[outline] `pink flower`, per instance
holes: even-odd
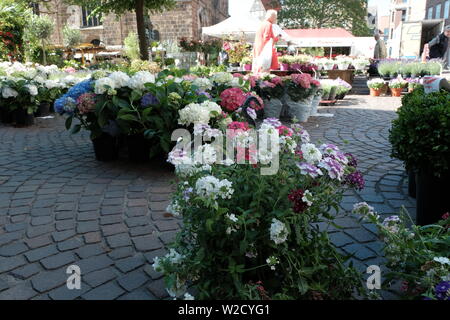
[[[249,124],[247,122],[243,122],[233,121],[235,122],[230,123],[227,128],[229,129],[236,130],[241,130],[245,131],[249,130]]]
[[[86,93],[79,96],[76,101],[77,107],[79,111],[80,114],[85,114],[91,112],[95,109],[96,100],[95,99],[96,95],[93,93]]]
[[[246,96],[242,89],[238,88],[230,88],[225,90],[221,93],[220,98],[221,100],[220,105],[228,111],[233,112],[237,110],[239,108],[244,104],[246,100]]]
[[[284,136],[292,137],[293,133],[293,130],[285,126],[281,126],[277,128],[279,132],[279,135]]]
[[[231,50],[231,47],[229,43],[228,42],[224,42],[223,45],[223,50],[227,51]]]
[[[264,108],[264,104],[262,99],[256,94],[252,92],[250,92],[246,94],[246,98],[252,96],[256,98],[258,102],[258,105],[255,101],[251,101],[249,106],[255,110],[262,110]]]
[[[183,80],[190,81],[192,81],[196,79],[197,78],[199,78],[195,75],[185,75],[184,77],[183,75]]]
[[[274,88],[276,87],[276,84],[273,83],[268,81],[263,81],[260,85],[261,88],[267,88],[265,87]]]
[[[240,78],[244,78],[244,75],[239,73],[235,73],[234,72],[233,77]]]
[[[64,69],[64,72],[69,73],[75,73],[76,71],[76,69],[72,67],[68,67]]]
[[[283,85],[283,81],[280,77],[277,77],[273,78],[269,81],[272,83],[276,85]]]

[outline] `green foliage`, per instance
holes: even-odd
[[[82,40],[82,36],[80,30],[78,29],[73,29],[66,25],[63,29],[63,33],[64,45],[69,48],[71,48],[75,47],[80,44]]]
[[[35,43],[39,43],[42,51],[42,62],[44,65],[47,64],[47,55],[45,46],[47,42],[51,36],[54,30],[54,21],[47,16],[42,16],[32,15],[30,22],[25,29],[25,33],[30,42]]]
[[[434,287],[450,274],[450,264],[442,263],[433,259],[441,257],[445,258],[449,257],[450,251],[450,237],[448,232],[448,228],[450,224],[450,217],[442,217],[444,219],[433,225],[421,226],[415,225],[405,208],[401,208],[399,217],[388,222],[381,222],[376,214],[367,214],[369,210],[363,207],[361,214],[366,221],[375,224],[384,243],[383,251],[386,259],[389,272],[384,275],[383,289],[387,290],[391,289],[389,284],[394,280],[403,282],[403,298],[416,300],[425,296],[431,299],[436,299],[434,292]]]
[[[371,32],[367,25],[367,1],[363,0],[347,0],[343,1],[327,0],[284,0],[280,11],[278,15],[279,22],[288,28],[333,28],[342,27],[351,32],[356,36],[370,36]]]
[[[131,61],[140,59],[139,39],[138,38],[137,34],[133,32],[130,32],[126,38],[124,40],[124,48],[125,56],[129,58]]]
[[[419,169],[429,170],[437,176],[450,170],[450,93],[445,91],[431,93],[426,95],[423,89],[419,88],[404,97],[402,103],[402,107],[397,110],[398,118],[393,121],[389,136],[389,140],[392,146],[392,156],[403,161],[408,169]]]

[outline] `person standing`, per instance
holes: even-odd
[[[384,42],[382,38],[381,40],[380,32],[378,32],[374,35],[375,41],[376,39],[376,44],[374,52],[374,59],[379,60],[386,59],[387,57],[387,50]]]
[[[450,47],[449,43],[450,39],[450,25],[448,25],[444,28],[444,32],[432,39],[429,43],[425,45],[425,50],[426,54],[425,55],[431,59],[442,59],[444,62],[444,69],[450,69]]]
[[[271,70],[276,70],[279,68],[278,59],[277,53],[275,47],[275,43],[279,40],[274,34],[272,25],[276,23],[277,17],[277,11],[273,10],[268,10],[266,16],[265,21],[261,25],[257,31],[255,37],[253,52],[253,66],[252,71],[255,73],[267,72]]]

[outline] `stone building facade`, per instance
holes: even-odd
[[[427,0],[426,9],[426,20],[437,19],[444,19],[445,21],[445,25],[450,25],[450,0]]]
[[[108,46],[118,46],[123,44],[123,40],[127,37],[130,32],[137,32],[136,23],[136,18],[134,12],[127,13],[119,17],[113,14],[107,15],[99,19],[90,16],[88,10],[79,6],[69,5],[61,0],[51,0],[47,7],[34,8],[40,14],[48,15],[55,21],[55,32],[51,39],[52,44],[57,45],[63,45],[63,37],[62,30],[66,24],[73,28],[79,28],[85,43],[95,40],[99,40],[104,44]],[[176,40],[182,37],[190,37],[198,39],[201,37],[201,28],[207,26],[213,25],[228,18],[228,0],[176,0],[176,6],[173,10],[164,12],[160,14],[151,14],[149,15],[153,30],[153,35],[161,40]]]

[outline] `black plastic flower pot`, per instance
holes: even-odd
[[[0,114],[1,122],[5,124],[9,124],[13,122],[13,116],[12,112],[8,109],[4,108],[0,108]]]
[[[37,111],[35,112],[35,116],[38,117],[44,117],[49,115],[50,113],[50,103],[46,102],[44,102],[40,104]]]
[[[416,171],[414,170],[408,170],[408,195],[413,198],[416,198]]]
[[[118,139],[104,132],[101,136],[92,140],[93,145],[96,158],[99,161],[104,161],[104,162],[117,160],[119,152],[118,143]]]
[[[449,189],[448,185],[450,177],[450,171],[443,174],[438,178],[431,172],[427,170],[419,170],[416,176],[417,181],[416,189],[417,211],[416,221],[418,225],[427,225],[435,223],[440,220],[445,213],[450,212],[450,204]]]
[[[27,112],[27,109],[17,108],[19,109],[14,110],[13,112],[13,116],[16,127],[17,126],[21,127],[30,126],[34,124],[34,115]]]
[[[137,162],[148,162],[150,159],[150,155],[151,141],[145,138],[143,134],[138,134],[134,135],[130,135],[126,137],[126,141],[128,152],[128,157],[130,161]]]

